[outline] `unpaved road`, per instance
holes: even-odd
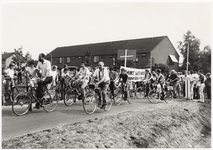
[[[6,107],[4,105],[2,108],[2,139],[4,140],[30,133],[51,128],[58,126],[62,126],[67,124],[71,124],[91,119],[102,117],[108,115],[130,110],[135,110],[139,108],[144,108],[148,105],[158,105],[149,103],[147,99],[143,98],[144,99],[136,99],[134,103],[132,104],[127,103],[129,102],[123,101],[123,102],[120,106],[116,106],[113,104],[112,108],[107,112],[103,111],[98,108],[94,114],[90,115],[88,115],[84,112],[83,107],[81,101],[79,101],[75,104],[72,106],[68,107],[64,105],[63,101],[61,101],[55,111],[51,113],[46,113],[42,108],[39,110],[35,109],[34,108],[32,112],[28,112],[26,115],[22,116],[16,116],[12,111],[11,105]],[[163,101],[160,103],[165,103],[166,106],[167,104]]]

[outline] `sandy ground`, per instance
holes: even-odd
[[[96,118],[86,121],[59,127],[38,132],[29,134],[19,137],[4,141],[2,141],[2,148],[23,148],[21,149],[28,148],[205,148],[203,147],[209,148],[211,143],[210,139],[211,133],[211,106],[208,102],[203,104],[195,102],[178,101],[168,104],[164,103],[160,104],[154,104],[146,108],[133,111],[124,112],[119,114],[107,116],[100,118]]]

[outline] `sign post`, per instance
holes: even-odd
[[[187,75],[185,83],[185,96],[186,100],[190,99],[191,98],[191,94],[190,91],[191,93],[190,88],[190,79],[188,73],[189,58],[189,45],[188,41],[186,41],[187,45],[187,56],[186,71],[187,71],[186,74]]]

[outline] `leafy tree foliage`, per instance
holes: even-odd
[[[202,70],[204,73],[211,72],[211,47],[209,46],[205,46],[203,51],[200,52],[198,64],[199,66],[199,70]]]
[[[18,65],[22,63],[26,63],[31,60],[32,60],[31,55],[29,52],[29,50],[24,56],[22,48],[23,49],[22,47],[21,47],[17,49],[14,49],[15,53],[15,56],[12,57],[13,62]]]
[[[183,41],[179,41],[178,49],[180,50],[182,55],[183,55],[184,59],[183,64],[181,68],[181,70],[186,70],[187,58],[187,50],[189,47],[189,67],[188,65],[189,70],[193,70],[195,71],[202,70],[205,72],[210,72],[211,68],[211,50],[210,46],[207,46],[203,48],[206,50],[201,51],[200,48],[200,40],[193,35],[191,31],[188,30],[184,35],[183,37]]]
[[[167,65],[159,63],[160,64],[154,64],[156,65],[152,66],[152,71],[156,71],[156,69],[161,69],[161,72],[167,74],[168,74],[170,69],[169,68]]]

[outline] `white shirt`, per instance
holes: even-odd
[[[50,73],[50,77],[51,75],[53,79],[53,85],[57,84],[55,83],[58,72],[57,74],[57,70],[53,71],[51,69]]]
[[[41,75],[42,73],[41,77],[44,78],[46,75],[47,72],[47,77],[48,77],[52,76],[50,74],[51,69],[51,65],[50,61],[49,61],[45,59],[44,60],[43,65],[42,62],[38,62],[36,69],[40,69],[41,71]]]
[[[9,68],[5,70],[5,72],[10,78],[14,78],[14,70]]]
[[[106,82],[110,80],[109,74],[109,70],[108,72],[107,68],[104,68],[101,72],[100,69],[98,69],[100,68],[96,69],[93,75],[93,77],[97,77],[99,81],[103,78],[104,78],[103,82]]]
[[[80,78],[84,78],[88,80],[89,78],[90,71],[89,70],[86,66],[83,70],[83,68],[80,68],[79,72],[76,74],[81,76],[78,77]]]
[[[62,76],[62,78],[67,76],[70,77],[70,75],[68,71],[67,72],[67,73],[62,72],[61,78]]]
[[[50,74],[51,77],[52,75],[54,82],[57,76],[57,69],[56,71],[52,71],[51,69]]]
[[[30,75],[34,75],[33,74],[35,70],[35,67],[31,68],[32,67],[27,67],[26,69],[27,73],[28,71]]]

